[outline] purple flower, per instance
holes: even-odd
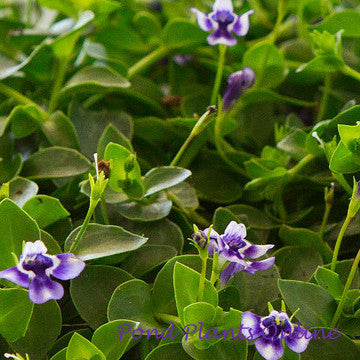
[[[41,304],[53,299],[58,300],[63,297],[64,291],[62,285],[50,279],[50,275],[60,280],[67,280],[75,278],[81,273],[85,266],[85,263],[70,253],[54,255],[46,254],[47,248],[41,240],[33,242],[26,242],[19,263],[14,267],[0,271],[0,278],[8,280],[16,284],[29,289],[29,297],[32,302],[36,304]]]
[[[282,342],[283,338],[286,344],[293,352],[300,353],[306,350],[312,336],[310,332],[300,326],[300,322],[296,325],[292,324],[288,316],[285,312],[279,312],[274,310],[266,317],[261,317],[248,311],[243,313],[241,322],[243,335],[249,340],[257,339],[255,342],[255,346],[258,352],[267,360],[278,360],[283,356],[284,350]]]
[[[260,245],[252,244],[245,239],[247,234],[245,225],[234,221],[231,221],[227,226],[223,235],[219,235],[216,231],[212,229],[210,235],[209,253],[213,256],[214,250],[219,254],[219,266],[221,269],[228,260],[231,263],[220,273],[220,280],[223,286],[225,285],[230,278],[239,272],[242,271],[252,274],[259,270],[266,270],[273,266],[275,261],[275,256],[261,261],[250,261],[245,258],[254,259],[262,256],[270,249],[274,247],[274,245]],[[203,231],[207,233],[207,229]]]
[[[228,77],[227,81],[228,85],[223,98],[224,104],[224,110],[226,111],[234,101],[235,102],[247,89],[252,87],[255,81],[255,74],[253,70],[248,67],[244,67],[243,70],[235,72]]]
[[[195,8],[191,8],[191,11],[196,14],[198,23],[201,29],[207,32],[215,30],[214,32],[208,36],[207,40],[210,45],[222,44],[228,46],[234,46],[237,42],[236,38],[232,34],[232,32],[239,36],[245,36],[249,29],[249,15],[253,13],[253,9],[241,15],[237,15],[233,13],[233,6],[231,0],[216,0],[213,6],[213,13],[205,14]]]

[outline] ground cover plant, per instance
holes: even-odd
[[[356,360],[360,359],[360,104],[360,6],[357,0],[164,0],[0,0],[0,353],[5,358],[25,360],[116,360],[121,359],[230,360]]]

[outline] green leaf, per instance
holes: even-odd
[[[179,343],[169,343],[171,344],[167,344],[161,345],[157,347],[150,352],[145,359],[146,360],[166,360],[170,359],[175,360],[189,360],[193,359],[192,357],[185,352],[181,344]]]
[[[49,225],[54,223],[60,220],[67,218],[70,214],[63,206],[58,199],[45,195],[36,195],[30,199],[24,204],[23,209],[25,211],[34,219],[35,219],[40,228],[45,228]]]
[[[129,320],[114,320],[103,325],[98,328],[94,333],[91,340],[94,345],[103,352],[107,360],[119,360],[124,353],[127,349],[132,338],[132,332],[138,328],[139,323],[134,322]],[[120,341],[119,337],[119,327],[123,325],[128,325],[124,330],[124,335],[123,333]],[[125,332],[129,330],[126,334]]]
[[[133,126],[131,117],[127,113],[106,109],[99,111],[90,111],[80,106],[78,103],[75,102],[70,105],[70,109],[69,111],[71,120],[75,127],[79,137],[82,153],[86,155],[88,158],[92,158],[94,153],[98,150],[100,138],[107,127],[111,125],[127,137],[127,139],[131,139],[133,130]],[[105,148],[101,152],[98,151],[99,160],[103,159]],[[124,143],[116,141],[112,141],[125,147],[126,140],[124,139]]]
[[[307,281],[316,270],[318,266],[323,265],[322,257],[319,252],[311,248],[299,247],[292,246],[287,248],[287,246],[280,249],[273,254],[276,260],[276,264],[280,270],[280,274],[282,278],[290,279],[295,280]],[[293,265],[296,263],[296,266]]]
[[[57,112],[52,113],[49,118],[45,121],[41,123],[41,129],[44,134],[51,145],[56,146],[61,146],[74,149],[79,150],[80,148],[79,140],[74,126],[70,119],[64,114],[60,111],[55,111]]]
[[[70,291],[73,302],[81,317],[94,329],[107,322],[107,305],[114,291],[120,284],[132,279],[132,276],[123,270],[115,267],[100,265],[87,265],[79,277],[71,280]]]
[[[360,163],[359,165],[360,160],[346,147],[342,141],[340,141],[336,149],[331,158],[329,167],[331,171],[336,172],[343,174],[346,174],[358,172],[360,169]]]
[[[121,265],[124,270],[128,272],[132,275],[137,278],[141,277],[146,273],[152,270],[174,257],[177,253],[176,249],[171,246],[165,245],[144,245],[139,249],[130,254],[122,263]]]
[[[314,284],[291,280],[284,280],[280,279],[278,284],[281,294],[290,310],[293,312],[300,308],[295,317],[305,326],[329,326],[332,320],[336,310],[337,304],[333,297],[324,289],[320,286]]]
[[[167,189],[180,183],[187,179],[192,174],[189,170],[177,167],[169,166],[165,166],[161,167],[157,167],[150,170],[144,177],[145,196],[149,196],[162,190]]]
[[[67,348],[66,357],[67,360],[81,359],[82,360],[106,360],[105,355],[94,345],[88,340],[83,337],[76,332],[72,337]]]
[[[15,341],[25,335],[32,315],[34,304],[29,300],[28,291],[21,289],[0,289],[0,334],[9,342]]]
[[[277,268],[275,266],[265,271],[259,271],[254,274],[248,274],[244,272],[237,273],[228,284],[235,286],[240,292],[240,305],[239,310],[245,311],[252,308],[257,313],[262,313],[264,310],[268,302],[278,298],[279,294],[277,286],[277,281],[280,277]]]
[[[40,239],[40,231],[35,221],[21,209],[11,200],[5,199],[0,204],[0,269],[6,269],[15,266],[16,264],[12,254],[13,253],[19,257],[22,253],[23,241],[35,241]]]
[[[308,229],[302,228],[292,228],[286,225],[282,225],[279,232],[279,236],[286,245],[295,246],[307,247],[315,249],[321,254],[325,262],[330,262],[332,258],[332,251],[327,243],[324,242],[319,234],[312,231]]]
[[[336,299],[340,299],[342,295],[344,290],[344,286],[341,282],[339,278],[339,275],[332,271],[328,269],[321,267],[319,267],[315,273],[314,276],[317,283],[325,289]]]
[[[184,311],[185,307],[193,303],[197,302],[198,293],[200,278],[200,274],[192,269],[176,261],[174,268],[174,289],[177,309],[180,320],[183,325],[186,325],[184,315]],[[218,304],[218,295],[216,290],[212,284],[206,278],[205,280],[204,293],[203,297],[204,301],[216,307]]]
[[[322,22],[316,25],[316,29],[320,31],[327,31],[334,34],[343,29],[342,37],[356,38],[360,38],[360,13],[354,9],[345,9],[339,12],[335,12],[326,17]]]
[[[20,208],[30,199],[37,194],[38,190],[38,185],[34,182],[24,178],[18,177],[9,182],[9,198],[15,202]]]
[[[41,239],[44,243],[48,250],[48,253],[51,254],[60,254],[63,252],[58,242],[48,233],[43,230],[41,230]]]
[[[131,198],[137,199],[141,198],[144,194],[144,189],[142,180],[140,167],[135,157],[134,166],[132,170],[126,173],[125,168],[125,162],[132,154],[129,150],[122,146],[114,143],[107,144],[105,151],[105,155],[104,157],[106,161],[110,161],[110,167],[109,186],[115,191],[124,192]],[[129,183],[130,184],[124,185],[126,178]]]
[[[199,202],[195,189],[187,182],[182,182],[166,190],[171,196],[175,196],[177,200],[184,208],[188,208],[195,209],[199,207]]]
[[[134,279],[126,282],[117,287],[112,296],[109,302],[108,309],[108,317],[109,321],[120,319],[129,319],[140,323],[140,328],[149,330],[162,328],[155,318],[153,314],[151,290],[148,284],[140,280]]]
[[[149,199],[145,199],[142,201],[125,202],[117,204],[116,208],[122,216],[130,220],[137,221],[143,221],[143,222],[159,220],[165,218],[169,214],[172,207],[172,203],[166,196],[162,191],[153,197]]]
[[[75,94],[86,93],[84,94],[100,93],[107,91],[117,91],[129,87],[131,83],[121,75],[109,67],[104,65],[91,65],[93,66],[88,66],[78,71],[65,85],[62,90],[61,97],[67,97]]]
[[[66,360],[66,357],[67,347],[59,351],[53,356],[52,356],[50,360]]]
[[[277,48],[277,47],[266,42],[261,42],[251,47],[244,53],[242,65],[254,69],[256,76],[256,86],[258,87],[273,88],[279,85],[284,79],[286,75],[286,71],[284,58],[281,52]]]
[[[167,23],[163,30],[163,42],[166,47],[174,49],[193,47],[195,47],[205,43],[206,39],[206,35],[197,25],[193,24],[186,20],[182,19],[173,19]]]
[[[147,239],[141,236],[129,232],[118,226],[110,225],[103,225],[93,223],[95,224],[89,224],[81,239],[73,250],[72,252],[78,257],[84,261],[107,257],[108,256],[129,252],[137,249],[146,243]],[[70,233],[65,243],[65,248],[68,252],[80,229],[80,226]]]
[[[104,157],[105,150],[108,144],[111,143],[115,143],[120,145],[124,147],[130,151],[131,152],[133,152],[133,149],[131,143],[114,125],[110,124],[104,129],[104,131],[99,140],[97,150],[98,156],[100,160]]]
[[[33,154],[24,162],[22,175],[35,179],[50,178],[59,178],[75,176],[88,171],[90,164],[89,160],[75,150],[61,147],[50,147],[41,150]]]
[[[16,352],[23,354],[27,353],[31,359],[43,359],[47,352],[54,344],[61,331],[62,319],[60,308],[56,301],[50,301],[41,305],[34,305],[34,307],[29,325],[27,330],[25,336],[12,343],[11,346]]]
[[[354,155],[360,156],[360,124],[353,126],[339,124],[338,127],[339,134],[342,142]]]
[[[344,354],[346,354],[346,360],[355,360],[359,359],[360,353],[359,349],[356,345],[350,338],[343,334],[339,336],[339,332],[332,332],[332,338],[329,337],[331,329],[324,327],[322,331],[321,328],[312,329],[312,334],[316,330],[318,334],[315,341],[313,338],[309,343],[307,350],[301,354],[301,360],[321,360],[325,359],[330,360],[338,360],[344,358]],[[326,338],[324,339],[322,335],[323,330]]]

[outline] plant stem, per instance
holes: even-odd
[[[66,59],[61,58],[59,61],[56,73],[56,78],[53,87],[49,105],[49,112],[52,113],[56,110],[57,105],[59,97],[59,94],[65,78],[68,64],[68,60],[65,58]]]
[[[72,252],[76,247],[78,243],[82,237],[90,221],[94,211],[99,201],[98,199],[97,201],[90,198],[90,202],[89,206],[88,211],[85,218],[83,223],[75,239],[70,248],[69,252]]]
[[[341,298],[334,316],[330,327],[333,328],[335,327],[340,317],[346,302],[348,292],[351,286],[357,270],[360,260],[360,249],[357,254],[351,269],[346,283]]]
[[[342,226],[338,236],[336,242],[334,250],[333,255],[331,266],[331,270],[334,271],[335,271],[336,263],[338,256],[339,251],[342,241],[343,238],[347,228],[352,219],[348,214]]]
[[[159,60],[168,54],[169,50],[169,49],[163,46],[161,46],[140,60],[128,69],[128,78],[130,78],[139,73],[143,71],[153,64],[155,62]]]
[[[335,180],[337,180],[342,187],[343,187],[345,191],[351,195],[352,193],[352,189],[351,187],[346,180],[343,175],[344,174],[331,172]]]
[[[347,75],[359,81],[360,81],[360,73],[357,71],[353,69],[347,65],[344,65],[341,70],[343,74]]]
[[[316,122],[322,121],[326,113],[326,111],[328,104],[329,97],[331,89],[331,85],[332,81],[331,74],[325,74],[324,81],[324,87],[322,95],[322,97],[319,110],[317,115],[317,119]]]
[[[212,118],[211,114],[215,111],[211,108],[206,111],[200,118],[197,122],[186,140],[172,161],[170,165],[171,166],[176,166],[186,150],[193,139],[201,133],[207,126],[210,122]]]
[[[211,282],[213,286],[219,278],[219,266],[218,253],[215,251],[214,251],[212,267],[212,272],[210,282]]]
[[[103,219],[105,225],[109,225],[110,224],[108,216],[106,207],[106,203],[104,195],[103,195],[100,202],[102,215]]]
[[[216,105],[219,91],[222,79],[223,72],[225,59],[225,56],[227,48],[225,45],[219,45],[219,57],[217,71],[216,75],[213,89],[210,102],[210,105]]]
[[[326,202],[325,205],[325,209],[323,217],[321,226],[320,231],[319,230],[321,236],[323,236],[326,225],[328,221],[328,219],[332,206],[333,205]]]
[[[155,313],[154,316],[156,319],[161,321],[165,323],[170,323],[172,322],[180,326],[181,326],[180,318],[176,316],[168,314],[162,313]]]
[[[303,170],[315,157],[314,155],[310,154],[309,154],[304,157],[304,158],[300,160],[298,164],[296,165],[291,169],[288,172],[289,175],[293,176],[297,174]]]
[[[198,300],[200,303],[203,299],[205,282],[207,263],[207,249],[206,251],[206,255],[201,256],[202,263],[202,267],[199,284],[198,295]]]

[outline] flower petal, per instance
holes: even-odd
[[[295,352],[298,353],[305,351],[312,337],[312,334],[306,329],[299,327],[301,326],[296,326],[294,330],[291,335],[285,337],[285,342],[290,349]]]
[[[64,290],[61,284],[51,280],[49,277],[45,275],[39,275],[34,277],[31,282],[29,288],[29,296],[31,301],[36,304],[41,304],[46,302],[50,300],[58,300],[62,298],[64,294]]]
[[[261,261],[249,262],[248,261],[248,265],[244,270],[244,271],[250,274],[252,274],[259,270],[267,270],[273,266],[275,262],[275,257],[272,257]]]
[[[241,223],[236,223],[236,221],[231,221],[227,226],[225,230],[225,234],[230,236],[234,236],[241,237],[241,239],[244,239],[245,238],[247,234],[245,225]]]
[[[255,339],[261,335],[262,335],[262,331],[260,325],[261,321],[261,317],[249,311],[247,311],[242,314],[241,318],[242,332],[248,341]]]
[[[232,262],[222,271],[219,278],[222,285],[222,287],[224,287],[230,278],[239,272],[244,270],[244,264]]]
[[[213,239],[214,242],[216,241],[216,244],[214,243],[215,248],[218,252],[218,250],[221,251],[226,247],[224,242],[220,235],[212,228],[211,227],[210,236],[210,245]],[[209,231],[209,228],[206,228],[203,232],[207,235]]]
[[[232,13],[233,11],[233,7],[232,0],[216,0],[213,6],[213,11],[227,11]]]
[[[202,12],[195,8],[191,8],[191,11],[196,14],[197,20],[199,26],[202,30],[207,32],[212,30],[214,29],[214,25],[213,22],[210,17]]]
[[[47,249],[45,245],[41,240],[38,240],[34,242],[26,242],[22,253],[22,257],[31,257],[35,255],[44,254],[46,253],[48,249]]]
[[[254,12],[253,10],[249,10],[249,11],[241,15],[237,16],[237,18],[235,22],[232,25],[231,31],[233,31],[236,35],[240,36],[244,36],[248,33],[250,24],[249,19],[249,15],[250,15]]]
[[[249,258],[254,259],[262,256],[270,249],[274,247],[274,245],[260,245],[252,244],[248,243],[250,246],[246,248],[243,252],[244,255]]]
[[[235,37],[228,31],[226,30],[227,31],[219,30],[219,29],[215,31],[210,35],[207,38],[209,45],[215,45],[222,44],[228,46],[232,46],[236,45],[237,41]]]
[[[276,360],[280,359],[283,355],[284,353],[284,349],[282,344],[281,339],[278,338],[274,340],[269,340],[262,337],[262,338],[257,339],[255,342],[255,346],[258,352],[267,360]]]
[[[51,275],[61,280],[68,280],[76,278],[83,270],[85,266],[85,263],[79,259],[74,255],[70,253],[55,255],[56,258],[60,260],[60,262],[57,267],[52,270]]]
[[[12,282],[25,288],[28,288],[29,284],[29,276],[26,274],[22,272],[16,267],[14,267],[1,271],[0,272],[0,278],[8,280]]]

